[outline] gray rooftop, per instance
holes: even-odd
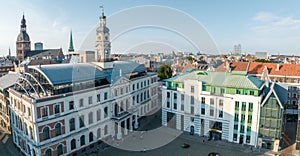
[[[4,91],[2,90],[9,88],[7,87],[13,86],[16,81],[17,81],[20,76],[20,74],[16,73],[9,73],[7,74],[2,77],[0,77],[0,90],[1,90]]]
[[[46,65],[40,66],[42,67],[36,66],[31,66],[28,68],[33,69],[34,69],[39,72],[46,77],[51,85],[56,86],[60,85],[86,81],[106,78],[106,74],[105,73],[94,66],[90,64],[83,63],[81,64],[64,64]]]

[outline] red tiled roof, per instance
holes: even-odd
[[[187,69],[191,68],[189,69],[194,69],[195,67],[195,65],[193,64],[188,64],[182,69],[181,73],[184,73]]]
[[[267,66],[269,73],[269,75],[275,75],[294,76],[300,76],[300,64],[279,64],[279,68],[278,72],[276,69],[277,67],[277,63],[266,63],[254,62],[250,62],[250,64],[248,71],[249,74],[261,74],[263,71],[265,66]],[[232,71],[246,71],[248,66],[248,64],[249,62],[231,62],[230,65]],[[216,68],[218,69],[215,70],[220,71],[226,71],[225,64],[224,62],[223,64]]]

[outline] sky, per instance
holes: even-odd
[[[0,11],[0,55],[7,55],[10,47],[13,55],[15,55],[15,44],[17,36],[20,30],[20,22],[24,12],[27,23],[27,31],[30,37],[32,45],[36,42],[44,42],[44,48],[62,48],[66,54],[69,44],[69,34],[72,29],[75,50],[93,50],[93,46],[84,46],[88,43],[94,44],[93,36],[88,37],[96,34],[95,29],[99,23],[99,17],[101,13],[100,5],[104,5],[105,11],[107,17],[107,24],[110,29],[112,44],[112,53],[143,52],[159,52],[171,50],[176,51],[206,52],[227,53],[233,50],[233,45],[238,44],[242,44],[242,51],[246,53],[254,53],[260,51],[268,52],[272,54],[279,54],[299,55],[300,49],[300,1],[296,0],[289,0],[285,1],[277,0],[254,0],[250,1],[230,0],[189,0],[185,1],[179,0],[83,0],[54,0],[50,1],[42,0],[1,0]],[[208,47],[207,45],[215,46],[215,48]]]

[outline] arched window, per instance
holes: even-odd
[[[91,131],[89,134],[89,142],[92,142],[93,140],[93,133]]]
[[[89,116],[89,124],[92,124],[93,122],[93,112],[90,112],[88,116]]]
[[[61,144],[57,146],[57,155],[62,155],[63,153],[63,145]]]
[[[30,156],[31,154],[31,149],[29,145],[27,145],[27,151]]]
[[[76,141],[77,140],[73,139],[71,141],[71,150],[77,149],[76,148]]]
[[[50,138],[50,132],[48,131],[50,131],[48,126],[46,126],[45,128],[44,126],[43,133],[43,140],[51,139]]]
[[[31,126],[29,126],[29,130],[31,139],[33,139],[33,130]]]
[[[52,150],[51,149],[47,149],[45,153],[45,156],[52,156]]]
[[[85,135],[82,135],[80,138],[80,144],[81,146],[85,145]]]
[[[97,138],[101,138],[101,128],[98,128],[97,131]]]
[[[61,135],[61,124],[59,123],[58,122],[55,126],[55,135],[57,136]]]
[[[108,133],[108,127],[109,126],[105,125],[104,130],[104,135],[107,135]]]

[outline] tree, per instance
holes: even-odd
[[[163,64],[163,66],[162,64],[158,70],[158,77],[163,80],[163,79],[167,79],[171,77],[172,77],[172,71],[171,66],[167,64]]]

